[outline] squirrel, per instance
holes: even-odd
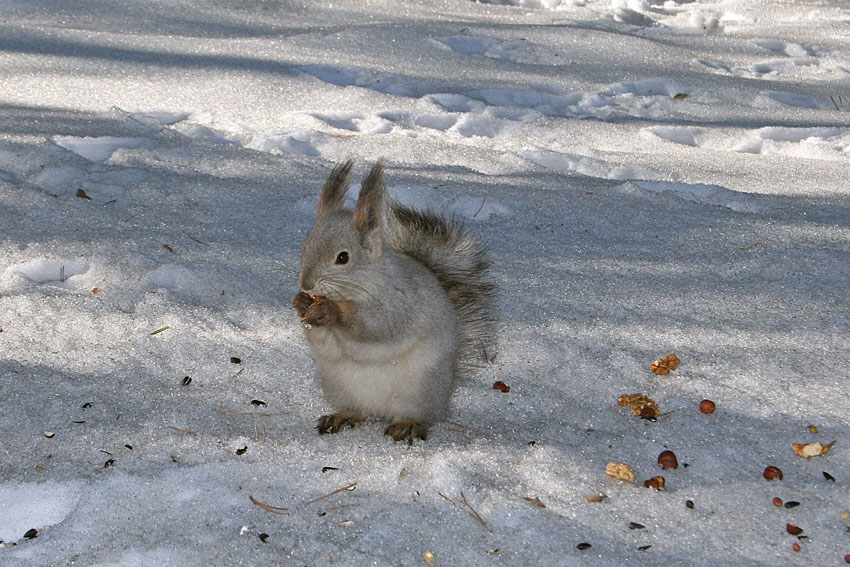
[[[386,195],[382,161],[373,166],[363,181],[354,212],[343,208],[354,164],[350,159],[336,166],[323,186],[317,208],[317,221],[303,243],[298,291],[293,300],[317,366],[317,374],[326,400],[336,412],[318,418],[318,434],[334,433],[372,417],[391,422],[384,432],[396,441],[425,440],[429,426],[446,415],[456,378],[474,365],[474,360],[492,339],[490,302],[495,286],[485,278],[489,263],[480,242],[457,220],[403,206]]]

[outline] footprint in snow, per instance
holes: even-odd
[[[91,276],[89,264],[83,260],[54,260],[41,258],[9,267],[7,273],[19,274],[32,282],[39,284],[45,284],[66,289],[77,289],[91,284]]]

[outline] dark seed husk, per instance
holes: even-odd
[[[258,536],[260,540],[264,543],[267,543],[267,539],[270,537],[269,534],[265,533],[260,533]]]
[[[192,378],[189,376],[185,376],[182,381],[182,385],[184,386],[188,386],[192,381]]]
[[[835,482],[835,479],[832,475],[825,471],[823,471],[823,475],[826,480],[831,482]]]
[[[236,454],[238,455],[242,455],[243,454],[247,451],[248,447],[246,446],[244,447],[236,450]]]
[[[108,468],[114,465],[115,464],[115,460],[113,459],[108,459],[104,464],[104,468]]]
[[[687,508],[692,509],[694,509],[694,502],[691,500],[687,500],[685,504]]]
[[[638,550],[641,551],[645,551],[651,548],[653,546],[651,545],[644,545],[646,546],[642,546],[638,547]]]
[[[321,472],[324,473],[328,472],[329,471],[336,471],[340,469],[336,467],[326,466],[324,467],[323,467]]]
[[[235,364],[239,364],[241,363],[241,359],[238,357],[231,357],[230,360],[231,363]]]
[[[800,502],[794,501],[789,501],[784,504],[785,509],[786,508],[794,508],[800,505]]]
[[[645,526],[639,523],[635,522],[629,522],[628,527],[633,530],[644,529],[645,529]]]
[[[261,400],[256,399],[251,401],[251,404],[255,406],[265,406],[268,404],[267,403]]]
[[[30,529],[24,534],[24,538],[27,539],[32,539],[36,538],[38,534],[38,530],[34,528],[31,529]]]
[[[588,543],[584,542],[586,543],[581,543],[577,544],[576,548],[579,550],[585,550],[590,548],[593,546],[589,543]]]

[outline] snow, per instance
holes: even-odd
[[[848,520],[850,317],[846,283],[850,254],[850,13],[844,1],[772,2],[765,0],[523,0],[408,2],[204,2],[200,0],[114,3],[0,0],[0,398],[0,563],[3,567],[195,565],[425,565],[428,551],[439,565],[692,565],[697,566],[838,565],[849,552]],[[458,383],[449,421],[433,426],[425,443],[393,444],[377,421],[318,438],[314,420],[328,409],[314,380],[310,353],[292,309],[301,245],[313,222],[319,189],[334,163],[356,157],[358,176],[384,157],[391,194],[407,204],[458,216],[488,244],[497,286],[498,346],[491,362]],[[616,400],[636,391],[655,399],[662,414],[655,423],[640,419]],[[683,363],[667,377],[649,372],[651,361],[674,351]],[[835,441],[828,455],[802,459],[790,444]],[[629,463],[637,473],[635,485],[605,476],[607,462]],[[665,448],[676,452],[681,468],[662,471],[655,460]],[[660,474],[667,478],[664,492],[643,487],[643,481]],[[767,481],[761,474],[769,464],[782,469],[784,480]],[[703,398],[717,403],[711,416],[697,409]],[[802,540],[787,533],[786,522],[804,528]],[[773,505],[773,498],[801,503],[793,508]],[[491,388],[496,380],[510,385],[508,394]]]

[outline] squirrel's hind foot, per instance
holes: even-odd
[[[394,441],[398,441],[407,440],[409,445],[412,445],[415,439],[426,440],[427,434],[427,426],[411,421],[401,421],[391,423],[385,430],[385,435],[391,436]]]
[[[342,411],[333,414],[321,416],[318,421],[316,428],[320,436],[328,433],[333,434],[337,433],[347,426],[352,428],[357,424],[365,420],[364,418],[352,412],[346,411]]]

